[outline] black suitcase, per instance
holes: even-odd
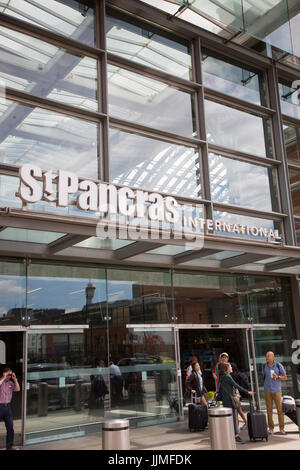
[[[250,440],[256,441],[256,439],[262,439],[260,440],[266,439],[268,442],[268,432],[266,416],[264,412],[256,410],[254,410],[252,403],[250,403],[250,412],[247,414],[248,432]]]
[[[188,405],[188,423],[190,432],[195,431],[204,431],[205,427],[207,426],[208,420],[208,414],[206,405],[192,403]]]

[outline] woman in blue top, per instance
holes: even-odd
[[[234,381],[231,375],[232,371],[231,363],[222,363],[219,367],[219,376],[220,384],[222,391],[222,401],[224,407],[232,408],[233,412],[233,417],[235,436],[236,442],[243,443],[243,442],[239,435],[239,431],[236,420],[236,413],[232,403],[232,398],[235,394],[235,388],[242,392],[251,396],[255,393],[250,391],[249,391],[242,387]]]

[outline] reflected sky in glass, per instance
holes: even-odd
[[[128,71],[119,67],[108,65],[108,81],[109,103],[109,111],[112,116],[169,132],[190,137],[194,136],[193,131],[192,101],[192,97],[189,93],[185,93],[169,86],[162,82],[148,78],[142,75]]]
[[[153,191],[162,192],[181,196],[194,197],[201,197],[201,193],[199,161],[198,153],[194,149],[148,138],[135,134],[128,133],[112,128],[110,131],[110,181],[116,184],[126,185],[134,187],[139,187]]]
[[[37,0],[33,1],[23,0],[1,0],[0,7],[0,12],[13,17],[56,33],[90,45],[94,45],[94,4],[93,0],[85,2],[84,0],[79,2],[75,0]]]
[[[98,127],[96,123],[85,121],[65,115],[39,108],[34,108],[0,98],[0,161],[6,164],[10,164],[19,166],[26,163],[33,163],[44,169],[63,169],[72,171],[81,176],[98,179],[98,156],[97,143]]]
[[[209,100],[205,100],[206,125],[208,142],[214,144],[242,152],[259,156],[266,157],[266,149],[264,132],[263,119],[259,117],[223,105]]]
[[[254,208],[259,210],[272,211],[272,203],[270,189],[269,169],[265,167],[256,165],[241,161],[224,157],[220,155],[210,152],[209,155],[210,177],[212,200],[216,202],[225,203],[241,206]]]

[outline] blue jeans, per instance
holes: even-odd
[[[237,414],[236,416],[236,411],[233,407],[232,409],[233,417],[234,428],[235,436],[239,434],[239,429],[237,423],[237,418],[236,420]]]
[[[0,422],[2,419],[5,423],[7,433],[6,440],[6,448],[8,449],[12,447],[13,447],[14,439],[13,415],[12,412],[11,407],[8,403],[8,405],[0,405]]]

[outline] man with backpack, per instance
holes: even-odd
[[[282,435],[286,434],[284,427],[284,415],[282,407],[282,392],[281,390],[282,386],[281,382],[287,380],[287,376],[284,367],[280,363],[275,361],[275,356],[273,352],[269,351],[266,355],[266,363],[263,367],[264,393],[267,410],[269,434],[273,434],[274,430],[273,411],[273,401],[275,402],[277,410],[280,432]]]

